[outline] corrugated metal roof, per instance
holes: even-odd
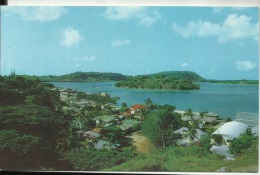
[[[242,112],[238,112],[236,116],[236,119],[235,120],[246,124],[251,127],[256,126],[258,125],[259,119],[259,115],[258,113]]]

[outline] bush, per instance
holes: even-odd
[[[233,139],[229,147],[230,148],[230,152],[236,155],[241,155],[243,151],[249,148],[252,144],[254,140],[256,140],[254,136],[245,134],[237,138]]]

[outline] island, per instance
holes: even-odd
[[[197,84],[193,83],[194,82],[201,82],[206,80],[201,77],[197,73],[188,71],[170,71],[168,72],[162,72],[154,74],[145,75],[141,75],[129,77],[125,80],[121,80],[116,82],[115,85],[117,87],[129,88],[146,89],[162,89],[181,90],[189,90],[198,89],[201,87]]]
[[[116,81],[128,79],[126,78],[129,77],[118,73],[114,73],[98,72],[83,72],[80,71],[60,76],[47,75],[49,76],[40,76],[36,77],[38,78],[42,81],[47,82],[99,82]]]

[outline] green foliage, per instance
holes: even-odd
[[[50,89],[54,86],[50,84],[43,83],[38,79],[28,78],[24,76],[17,76],[13,75],[11,76],[1,77],[0,90],[0,106],[17,105],[26,103],[29,104],[36,104],[40,105],[47,106],[54,109],[58,104],[59,106],[59,95],[58,91],[52,90]]]
[[[174,74],[157,74],[145,75],[141,76],[141,75],[133,77],[129,77],[128,79],[119,81],[115,83],[116,88],[117,87],[131,88],[152,89],[169,89],[188,90],[199,89],[199,85],[198,84],[194,84],[191,82],[195,80],[192,76],[191,77],[189,72],[185,72],[184,74],[183,72],[183,76],[178,76]]]
[[[76,72],[70,74],[59,76],[51,76],[53,75],[46,76],[42,76],[38,78],[42,81],[55,82],[75,82],[73,81],[79,82],[83,82],[81,81],[88,82],[94,82],[111,81],[115,81],[127,79],[125,78],[128,77],[121,74],[115,73],[109,73],[91,72]]]
[[[31,167],[35,169],[39,168],[40,166],[44,167],[49,166],[55,162],[58,163],[57,158],[61,152],[71,149],[67,143],[68,139],[70,139],[68,129],[69,131],[69,122],[65,118],[61,117],[58,113],[54,112],[49,108],[44,106],[32,105],[22,105],[18,106],[7,106],[9,107],[0,106],[0,124],[2,140],[1,141],[6,143],[0,145],[13,145],[12,150],[22,153],[26,153],[28,159],[35,160],[40,159],[39,163],[35,164],[31,166],[19,166],[20,169],[27,169]],[[7,146],[3,147],[0,147],[0,151],[6,151],[5,157],[12,157],[12,159],[8,160],[3,164],[2,168],[8,168],[8,165],[12,165],[14,159],[19,159],[20,154],[13,154],[12,151],[6,153]],[[35,154],[29,154],[31,148],[33,148]],[[37,144],[37,147],[34,145]],[[28,152],[28,156],[26,152]],[[7,167],[3,166],[6,165]]]
[[[223,139],[221,135],[219,134],[216,134],[212,135],[212,137],[216,143],[216,144],[220,145],[221,144]]]
[[[231,153],[232,153],[236,155],[241,155],[243,151],[249,148],[252,144],[255,139],[256,141],[256,138],[255,137],[250,134],[252,133],[247,133],[240,136],[241,137],[236,138],[233,140],[232,141],[229,147]]]
[[[152,143],[158,147],[160,147],[164,148],[174,143],[176,140],[177,134],[176,136],[173,132],[180,127],[181,127],[182,122],[181,118],[173,113],[166,110],[160,110],[159,108],[159,110],[149,113],[142,124],[142,130],[143,132],[151,142]]]
[[[81,148],[83,149],[69,151],[64,155],[66,159],[70,161],[74,166],[75,170],[82,171],[97,171],[101,170],[105,168],[111,167],[122,164],[123,163],[130,160],[136,156],[136,154],[133,149],[129,149],[125,148],[120,150],[112,150],[102,149],[98,150],[90,149]]]
[[[211,140],[210,136],[206,135],[204,137],[203,135],[200,139],[200,146],[207,150],[209,150],[211,146],[210,142],[211,144]]]
[[[36,147],[35,145],[39,146],[39,138],[31,135],[28,135],[22,134],[17,131],[12,129],[13,130],[4,130],[0,131],[0,148],[2,152],[6,152],[16,153],[19,155],[24,155],[28,152],[29,152],[32,146]]]

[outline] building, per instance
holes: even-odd
[[[241,122],[248,125],[249,127],[253,127],[258,125],[259,119],[259,115],[258,113],[242,112],[238,112],[236,116],[236,119],[235,120],[239,122]]]
[[[214,132],[213,133],[212,135],[217,134],[221,135],[222,137],[226,142],[229,146],[229,141],[234,140],[232,139],[237,138],[241,135],[239,134],[244,134],[248,127],[249,126],[245,124],[237,121],[230,121],[232,122],[228,122],[223,125]]]
[[[209,125],[214,123],[215,121],[216,123],[217,118],[213,117],[204,117],[201,119],[200,120],[203,124],[204,125]]]
[[[96,121],[96,126],[104,127],[108,127],[111,126],[113,121],[114,121],[115,117],[107,115],[102,115],[104,116],[98,116],[93,119],[94,120]]]
[[[199,129],[195,129],[196,131],[195,136],[192,140],[190,137],[191,136],[187,136],[188,130],[188,128],[187,127],[183,127],[179,129],[173,132],[174,133],[176,134],[180,134],[182,137],[182,139],[179,139],[177,142],[181,145],[190,145],[190,144],[198,141],[202,138],[201,137],[209,135],[207,133]]]
[[[100,134],[96,132],[92,131],[88,131],[83,133],[83,137],[87,138],[86,139],[86,140],[91,141],[93,140],[91,139],[95,139],[100,137]]]
[[[130,110],[132,114],[136,114],[138,112],[143,109],[147,109],[148,108],[144,105],[140,104],[137,104],[132,106],[131,105]]]
[[[204,114],[204,117],[215,117],[215,118],[219,117],[219,114],[216,114],[212,112],[208,112]]]

